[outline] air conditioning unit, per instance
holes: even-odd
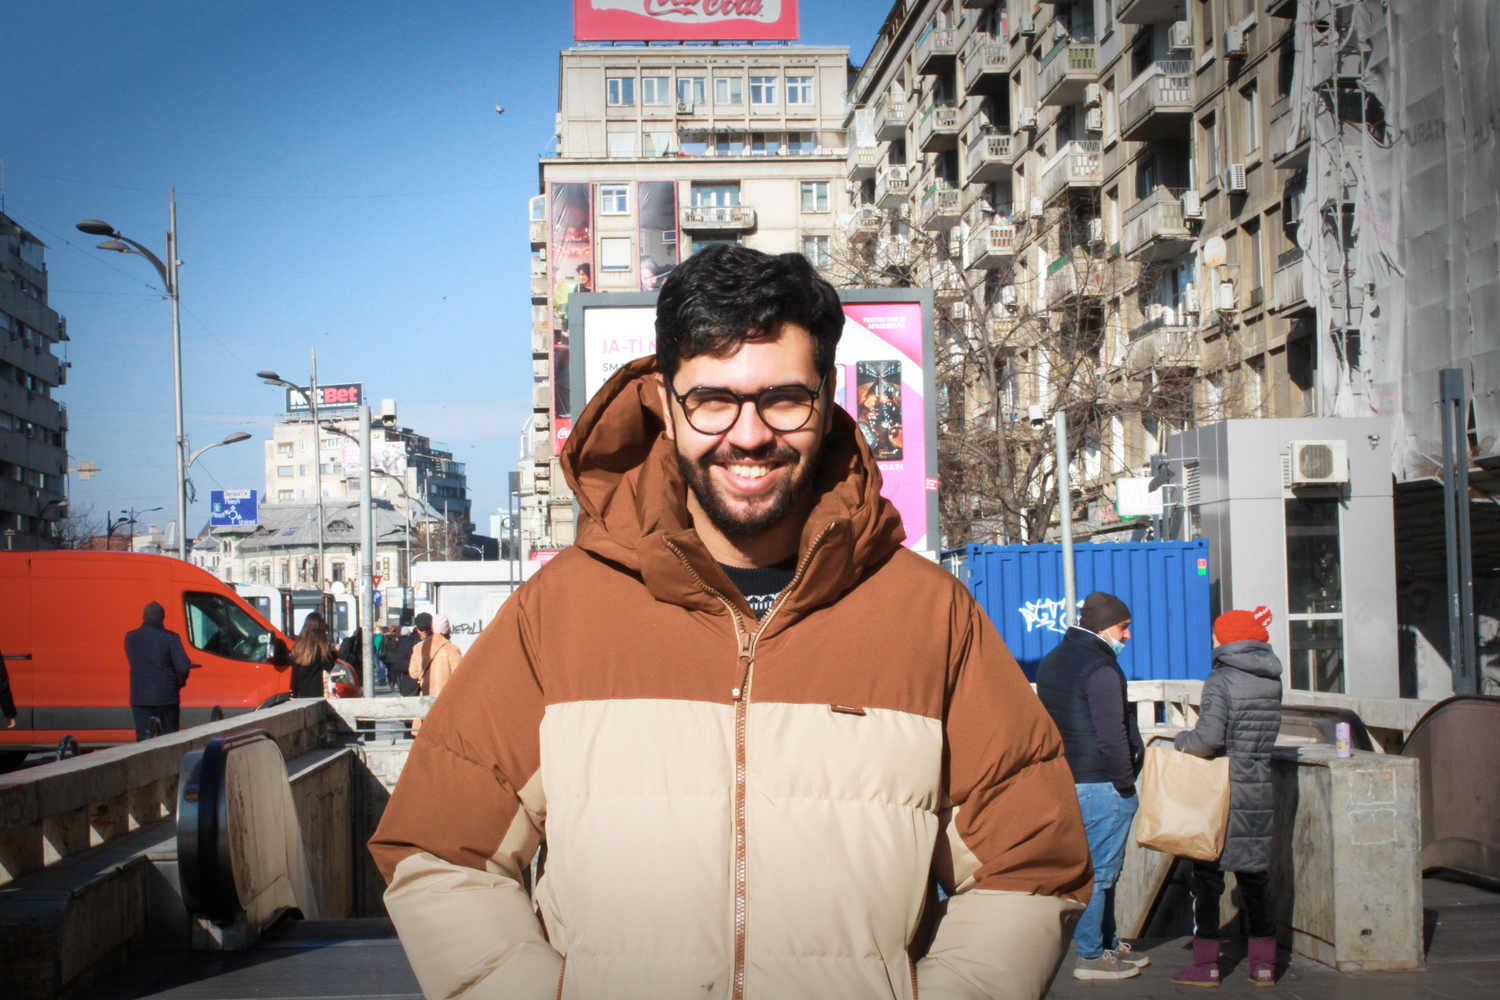
[[[1344,440],[1326,440],[1322,441],[1293,441],[1289,443],[1290,465],[1290,484],[1293,488],[1347,483],[1349,479],[1347,445]]]
[[[1030,199],[1029,210],[1029,215],[1033,218],[1041,219],[1044,215],[1044,203],[1042,198],[1038,197],[1034,197]]]
[[[1069,38],[1070,34],[1068,27],[1061,21],[1054,20],[1052,23],[1052,37],[1054,42],[1059,42]]]
[[[1016,289],[1014,285],[1003,285],[1000,290],[1000,300],[1003,305],[1014,305],[1017,299]]]
[[[1185,20],[1175,22],[1170,25],[1168,31],[1168,43],[1170,49],[1191,49],[1193,45],[1193,40],[1191,22]]]
[[[1027,12],[1017,15],[1019,33],[1023,35],[1035,35],[1035,22],[1033,13]]]
[[[1019,127],[1024,130],[1034,130],[1037,126],[1037,113],[1034,107],[1024,107],[1020,110],[1018,119]]]
[[[1222,183],[1225,189],[1230,192],[1245,192],[1247,188],[1246,171],[1243,163],[1233,163],[1225,167],[1222,173]]]
[[[1235,289],[1232,282],[1222,282],[1216,287],[1214,298],[1214,309],[1222,311],[1233,311],[1236,307]]]
[[[1247,48],[1244,28],[1239,26],[1233,26],[1226,29],[1223,36],[1224,56],[1247,56]]]
[[[677,102],[677,114],[690,114],[694,113],[695,106],[693,102],[683,101]]]
[[[1100,243],[1104,241],[1104,229],[1103,220],[1099,218],[1088,219],[1088,237],[1090,242],[1095,243]]]
[[[1086,130],[1093,131],[1103,131],[1104,125],[1104,113],[1102,108],[1095,107],[1088,109],[1085,118],[1085,124]]]
[[[1204,218],[1201,196],[1197,191],[1186,190],[1181,197],[1181,208],[1184,219],[1196,219],[1200,220]]]
[[[1087,84],[1085,90],[1085,103],[1090,107],[1098,107],[1102,105],[1103,101],[1103,87],[1099,84]]]

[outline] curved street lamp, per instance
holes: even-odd
[[[253,436],[245,432],[234,432],[221,441],[213,443],[198,449],[192,453],[185,463],[186,467],[191,467],[196,461],[201,456],[207,451],[215,448],[236,443],[250,439]]]
[[[141,255],[151,262],[162,279],[168,298],[172,301],[173,363],[176,431],[175,436],[176,487],[178,520],[178,557],[186,562],[187,556],[186,528],[187,522],[186,441],[184,435],[183,392],[179,297],[178,290],[177,225],[174,187],[169,192],[169,228],[166,238],[166,258],[165,262],[142,244],[121,234],[111,225],[99,219],[88,219],[76,224],[78,230],[87,234],[106,237],[105,241],[97,245],[99,249]]]
[[[263,370],[256,373],[256,377],[262,379],[265,384],[285,388],[301,395],[308,405],[314,426],[313,445],[317,515],[317,588],[322,591],[325,568],[325,519],[323,499],[322,476],[321,425],[319,420],[316,363],[316,350],[312,353],[313,362],[310,385],[305,389],[281,378],[277,372],[270,370]]]

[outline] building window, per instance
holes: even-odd
[[[802,255],[816,268],[827,268],[831,263],[830,237],[826,235],[808,235],[801,238]]]
[[[338,582],[344,580],[345,566],[343,562],[336,561],[331,563],[332,580]]]
[[[1219,169],[1218,137],[1216,116],[1210,115],[1201,121],[1201,131],[1205,177],[1211,181],[1218,177]]]
[[[672,82],[670,76],[643,76],[641,80],[642,102],[643,106],[669,106],[672,102]]]
[[[277,451],[278,455],[287,456],[291,456],[294,452],[294,442],[280,442],[277,446]]]
[[[631,266],[631,241],[629,237],[604,237],[599,240],[600,254],[600,265],[601,271],[610,272],[628,271]]]
[[[304,464],[299,464],[297,467],[297,476],[304,476],[308,473],[306,472],[307,466]]]
[[[628,215],[630,211],[629,198],[630,188],[628,184],[600,184],[599,189],[599,210],[601,215]]]
[[[825,213],[829,211],[829,183],[819,181],[803,181],[801,185],[801,212],[806,213]]]
[[[714,141],[713,151],[715,156],[735,156],[742,155],[744,148],[744,134],[716,134]]]
[[[691,189],[691,205],[695,207],[724,207],[740,205],[740,187],[738,183],[693,183]]]
[[[758,106],[773,105],[777,103],[777,78],[770,76],[752,76],[750,80],[751,90],[751,103]]]
[[[679,77],[677,82],[678,86],[677,97],[678,101],[694,105],[701,105],[706,104],[705,93],[705,79],[699,75],[694,77]]]
[[[295,500],[294,490],[279,490],[277,496],[278,501],[283,502],[289,502]]]
[[[792,132],[787,134],[787,152],[792,155],[810,155],[814,154],[816,147],[814,139],[814,133],[808,132]]]
[[[715,103],[719,105],[743,105],[743,77],[719,77],[714,79]]]
[[[336,437],[331,437],[321,439],[321,448],[326,451],[331,450],[339,450],[342,445],[341,439]]]
[[[1340,527],[1340,502],[1337,497],[1285,499],[1285,510],[1290,648],[1290,686],[1296,689],[1334,693],[1344,692],[1343,633]]]
[[[1244,146],[1246,153],[1254,152],[1260,148],[1260,112],[1258,94],[1258,86],[1254,83],[1240,91],[1243,101],[1244,127]]]
[[[786,77],[787,97],[787,104],[797,106],[809,106],[814,104],[813,77],[809,75],[796,75]]]
[[[636,132],[611,132],[606,135],[608,156],[613,158],[632,157],[636,155]]]
[[[294,468],[290,465],[278,466],[277,473],[278,477],[289,477],[294,475]]]
[[[671,154],[673,132],[667,131],[653,132],[650,131],[643,133],[643,144],[642,155],[647,157],[656,156],[665,156]]]
[[[706,238],[700,239],[696,238],[692,240],[691,249],[691,253],[695,254],[712,245],[722,245],[735,246],[739,245],[739,240],[734,238]]]
[[[777,155],[780,150],[780,135],[776,133],[768,133],[758,132],[751,135],[751,155]]]
[[[607,88],[607,105],[614,107],[635,106],[635,81],[633,77],[609,77],[606,82]]]

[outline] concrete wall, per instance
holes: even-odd
[[[1390,423],[1385,417],[1228,420],[1172,436],[1167,452],[1175,459],[1197,459],[1199,466],[1200,501],[1189,516],[1196,516],[1200,533],[1210,541],[1210,576],[1216,612],[1265,605],[1272,610],[1271,644],[1285,665],[1289,659],[1288,592],[1284,501],[1295,494],[1283,487],[1282,461],[1292,440],[1346,440],[1351,481],[1342,488],[1341,557],[1344,617],[1345,694],[1370,698],[1396,698],[1400,693],[1396,617],[1395,548],[1390,469]],[[1182,465],[1174,463],[1175,482],[1183,482]]]

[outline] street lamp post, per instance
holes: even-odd
[[[361,530],[360,583],[360,619],[363,693],[366,698],[375,697],[374,682],[375,671],[373,638],[374,616],[374,589],[373,578],[376,552],[373,522],[371,434],[371,416],[368,404],[362,404],[358,409],[361,497],[360,502]],[[340,428],[329,426],[328,430],[345,437],[353,437]],[[315,432],[321,436],[323,426],[315,422]]]
[[[175,408],[175,459],[177,478],[176,488],[178,520],[178,555],[181,560],[187,560],[186,525],[187,509],[181,341],[178,284],[178,250],[175,187],[169,190],[169,228],[166,238],[166,263],[143,245],[120,234],[109,224],[97,219],[84,220],[75,227],[86,234],[107,237],[97,248],[143,256],[150,261],[159,273],[172,306],[174,394]]]
[[[315,347],[312,351],[312,368],[309,389],[304,389],[284,380],[274,371],[266,370],[256,373],[266,384],[280,386],[296,392],[309,404],[314,432],[315,487],[317,514],[317,590],[323,591],[324,557],[324,536],[325,532],[321,472],[321,425],[319,420],[316,363],[316,352]]]

